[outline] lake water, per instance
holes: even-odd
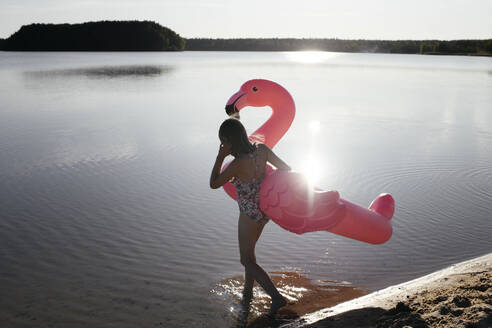
[[[269,272],[296,273],[314,283],[353,286],[370,291],[415,278],[448,265],[492,251],[492,58],[379,54],[231,52],[131,53],[22,53],[0,52],[0,321],[3,327],[154,327],[229,327],[234,320],[234,308],[243,268],[239,262],[237,239],[238,206],[221,190],[211,190],[207,184],[219,144],[217,130],[225,116],[224,103],[247,79],[264,78],[276,81],[288,89],[296,102],[297,114],[290,130],[273,150],[296,170],[309,170],[317,175],[316,184],[323,189],[338,189],[343,198],[366,206],[381,192],[390,192],[396,200],[393,237],[383,245],[371,245],[324,232],[294,235],[269,222],[257,246],[257,261]],[[252,133],[271,114],[267,108],[242,110],[242,121]]]

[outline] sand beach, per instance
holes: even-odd
[[[434,327],[448,327],[479,328],[492,327],[492,252],[483,256],[459,263],[425,276],[397,285],[386,288],[352,300],[305,315],[293,322],[276,325],[283,328],[306,327],[355,327],[359,328]],[[282,311],[280,311],[278,320],[282,319]],[[276,326],[271,321],[270,326]]]

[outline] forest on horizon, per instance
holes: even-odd
[[[385,40],[360,40],[326,39],[272,38],[266,39],[250,38],[240,39],[211,39],[198,38],[194,39],[186,39],[186,45],[185,50],[194,51],[300,51],[307,50],[341,52],[359,52],[382,53],[421,54],[474,55],[483,55],[488,56],[492,55],[492,39],[482,40],[454,40],[450,41],[434,40],[397,40],[393,41]]]
[[[149,21],[101,21],[78,24],[32,24],[23,26],[16,32],[6,39],[0,39],[0,50],[13,51],[184,51],[299,51],[308,50],[319,51],[417,54],[458,55],[473,55],[492,56],[492,39],[478,40],[453,40],[449,41],[437,40],[352,40],[332,38],[235,38],[228,39],[212,38],[183,38],[174,31],[155,22]]]
[[[177,33],[153,21],[100,21],[77,24],[36,24],[24,25],[7,39],[0,39],[0,50],[17,51],[176,51],[183,50],[185,42]]]

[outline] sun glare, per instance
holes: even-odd
[[[300,173],[304,174],[309,184],[313,187],[318,184],[322,173],[319,159],[315,155],[316,136],[320,130],[320,121],[316,120],[311,120],[308,124],[307,129],[311,136],[309,144],[310,146],[308,151],[307,156],[305,161],[300,163]]]
[[[321,176],[321,169],[319,163],[315,158],[311,156],[302,164],[301,169],[301,173],[305,175],[308,182],[311,186],[315,186],[318,183]]]

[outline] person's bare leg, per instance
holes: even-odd
[[[265,271],[256,263],[254,251],[254,247],[257,241],[258,231],[260,228],[257,222],[256,222],[242,213],[239,218],[238,229],[238,234],[241,262],[250,276],[259,283],[264,290],[269,294],[272,300],[271,307],[269,313],[272,316],[278,309],[286,304],[286,302],[282,295],[280,294]]]
[[[245,282],[243,292],[243,299],[245,300],[249,300],[252,298],[253,294],[254,279],[250,272],[245,268]],[[257,223],[258,227],[256,231],[255,242],[254,241],[253,252],[254,262],[256,262],[256,258],[254,253],[254,249],[258,240],[262,233],[263,229],[267,222],[262,220],[261,222]]]
[[[243,300],[248,301],[246,300],[251,300],[253,296],[253,293],[254,279],[251,273],[245,268],[245,282],[242,293],[243,297]]]

